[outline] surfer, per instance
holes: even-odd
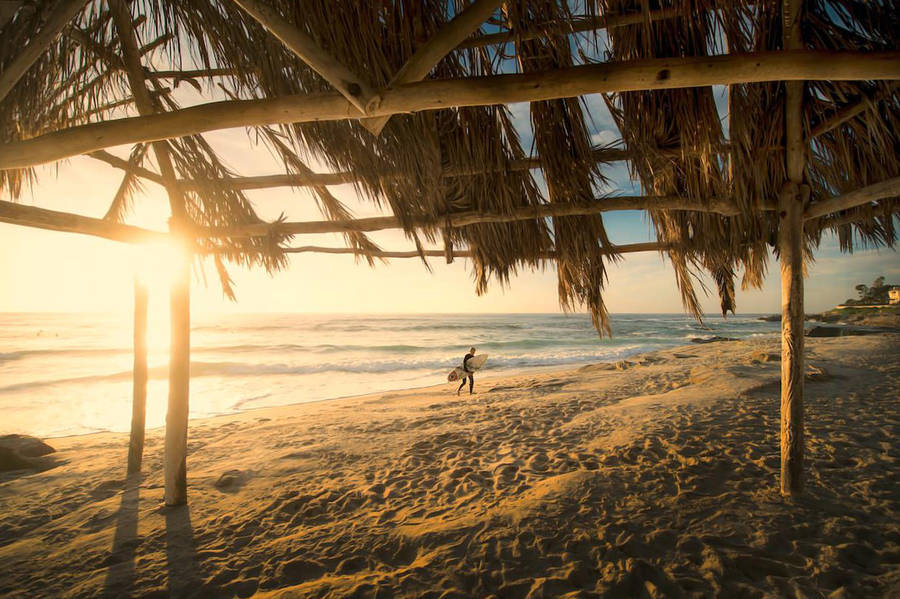
[[[468,369],[467,364],[468,360],[474,357],[476,350],[473,346],[463,358],[462,367],[465,374],[457,391],[457,395],[459,395],[461,390],[465,386],[467,377],[469,382],[469,390],[470,394],[473,394],[474,380],[474,371]]]

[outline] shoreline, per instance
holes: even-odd
[[[436,390],[446,386],[449,390],[450,382],[431,385],[403,388],[394,388],[386,390],[303,401],[297,401],[280,405],[245,408],[223,413],[189,418],[189,437],[190,435],[190,423],[233,417],[243,414],[248,414],[263,410],[276,410],[306,405],[367,398],[371,396],[419,391],[426,392]],[[483,378],[476,379],[476,384],[493,380],[535,374],[557,374],[562,375],[584,367],[599,364],[614,364],[618,362],[633,360],[661,351],[693,348],[699,345],[706,345],[708,343],[690,343],[682,345],[672,346],[630,354],[613,361],[589,361],[564,364],[516,368]],[[93,435],[130,435],[129,431],[101,430],[76,434],[40,437],[44,441],[87,437]],[[776,333],[769,333],[736,340],[744,342],[751,340],[765,341],[777,337]],[[165,425],[154,427],[146,427],[145,432],[165,431]],[[722,341],[712,341],[712,343],[719,343]]]

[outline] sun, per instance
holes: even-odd
[[[172,240],[152,242],[137,244],[132,247],[132,267],[136,282],[144,286],[152,293],[168,292],[177,273],[184,267],[184,263],[190,260],[190,253],[182,242],[172,239]]]

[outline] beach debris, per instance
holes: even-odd
[[[807,364],[805,378],[807,381],[818,382],[830,380],[834,377],[825,369],[811,364]]]
[[[228,470],[220,475],[214,484],[214,487],[225,492],[233,492],[237,490],[246,483],[249,478],[249,473],[239,470]]]
[[[756,363],[779,362],[781,359],[781,354],[777,352],[756,351],[752,354],[750,359],[752,363]]]
[[[710,337],[694,337],[690,339],[692,343],[700,344],[704,344],[716,342],[729,341],[737,341],[737,338],[732,338],[720,336],[714,336]]]

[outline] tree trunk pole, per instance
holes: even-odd
[[[809,187],[804,185],[805,143],[802,124],[804,83],[800,81],[785,82],[785,136],[787,181],[779,199],[779,227],[777,240],[780,262],[782,293],[782,319],[781,323],[782,345],[780,444],[781,452],[780,488],[782,496],[798,496],[803,490],[804,435],[803,431],[804,351],[803,260],[803,215],[805,199],[809,193]],[[802,0],[783,0],[782,9],[783,39],[785,50],[803,49],[800,25],[802,10]]]
[[[133,393],[132,416],[127,469],[128,475],[140,472],[141,468],[145,434],[146,402],[148,373],[147,356],[147,319],[148,297],[147,287],[135,277],[134,285],[133,378]]]
[[[166,421],[165,450],[165,504],[171,506],[184,505],[187,501],[186,461],[189,403],[190,351],[190,244],[183,243],[184,255],[180,256],[177,264],[173,264],[174,273],[170,298],[170,319],[171,325],[168,403]],[[108,4],[120,39],[122,61],[138,111],[142,116],[153,115],[158,111],[146,86],[138,41],[133,27],[130,9],[124,0],[109,0]],[[184,196],[178,185],[167,142],[158,140],[152,144],[162,180],[167,190],[172,214],[169,225],[173,243],[181,243],[187,240],[189,225]]]
[[[169,389],[165,441],[165,503],[170,506],[186,504],[187,497],[186,463],[189,405],[190,361],[190,256],[184,256],[182,261],[176,265],[170,296],[170,337]]]

